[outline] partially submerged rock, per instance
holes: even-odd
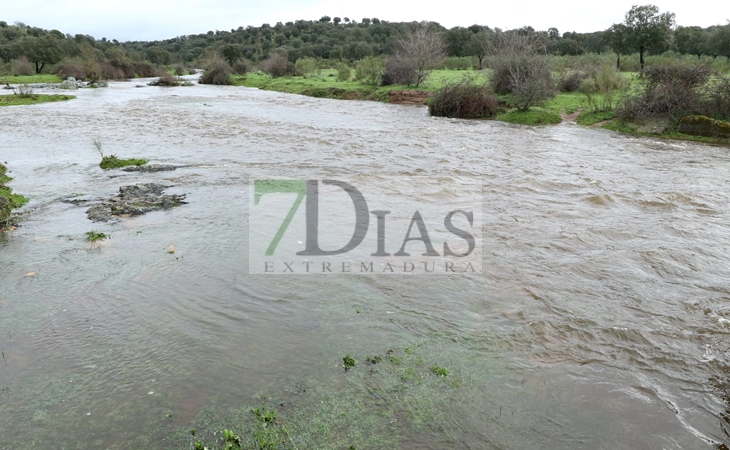
[[[717,120],[704,116],[698,115],[693,116],[686,116],[681,119],[677,131],[680,133],[692,135],[730,139],[730,123]]]
[[[181,166],[170,165],[154,164],[150,164],[148,165],[130,166],[122,168],[121,170],[127,172],[148,172],[171,171],[181,167]]]
[[[98,204],[91,207],[87,210],[87,217],[93,221],[106,221],[113,220],[123,215],[140,215],[152,211],[172,208],[187,203],[183,201],[186,195],[182,194],[163,195],[163,191],[170,186],[166,186],[154,183],[146,183],[142,184],[123,186],[119,188],[119,194]]]

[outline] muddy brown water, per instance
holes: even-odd
[[[305,386],[329,399],[348,381],[339,364],[346,353],[355,356],[363,370],[365,355],[416,347],[424,363],[415,365],[424,383],[382,378],[399,395],[386,431],[399,448],[684,449],[726,448],[730,439],[730,153],[724,147],[623,136],[612,132],[575,126],[523,127],[489,121],[463,121],[428,117],[425,107],[309,98],[235,87],[134,88],[142,82],[116,82],[107,89],[79,90],[72,102],[0,108],[0,158],[12,169],[13,189],[31,198],[21,227],[0,237],[0,448],[190,448],[181,436],[205,411],[286,399],[293,386]],[[449,276],[248,276],[246,218],[248,177],[413,177],[476,177],[483,182],[483,274]],[[106,224],[89,223],[82,207],[60,201],[71,196],[110,197],[121,185],[153,181],[175,186],[167,192],[187,194],[188,205]],[[186,166],[170,173],[101,172],[91,139],[100,138],[105,153]],[[335,445],[369,441],[348,428],[366,433],[370,409],[363,408],[331,438]],[[428,365],[446,366],[455,384],[439,386],[428,377]],[[96,249],[84,241],[84,233],[92,229],[112,235]],[[363,377],[362,395],[379,395],[379,379]],[[322,413],[303,403],[300,417]]]

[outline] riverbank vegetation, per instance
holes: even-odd
[[[7,175],[7,167],[0,162],[0,230],[12,225],[11,210],[25,205],[28,201],[28,199],[19,194],[13,193],[13,190],[7,184],[13,179]]]
[[[607,126],[621,131],[647,129],[630,121],[646,120],[645,113],[628,114],[649,100],[643,73],[661,67],[695,68],[709,73],[717,86],[713,92],[722,92],[722,82],[730,73],[730,22],[710,27],[676,26],[674,14],[649,5],[631,7],[623,21],[601,31],[589,33],[561,32],[554,28],[540,31],[528,26],[508,31],[483,25],[447,29],[434,22],[390,22],[372,18],[355,19],[324,16],[317,20],[307,20],[216,31],[153,42],[123,42],[45,30],[20,23],[10,24],[0,21],[0,76],[9,82],[31,81],[31,77],[55,77],[53,81],[69,77],[86,80],[109,79],[156,76],[164,83],[203,67],[200,83],[243,86],[319,97],[419,103],[431,96],[430,112],[450,117],[492,118],[522,124],[550,124],[560,122],[561,116],[583,110],[576,120],[578,124]],[[728,120],[727,113],[681,108],[671,118],[667,133],[677,133],[681,114],[704,115],[715,120]],[[681,89],[670,92],[662,88],[650,95],[680,95]],[[408,91],[408,95],[394,96],[394,91]],[[474,109],[477,103],[482,105],[482,111]],[[466,73],[470,82],[461,81]],[[604,121],[621,121],[607,125]]]
[[[74,96],[64,95],[35,94],[32,88],[26,84],[23,84],[12,88],[12,94],[0,95],[0,106],[8,106],[27,105],[68,100],[75,98]]]

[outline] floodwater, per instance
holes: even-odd
[[[730,438],[730,156],[727,148],[633,137],[571,125],[524,127],[489,121],[464,121],[428,117],[425,107],[319,99],[234,87],[135,88],[144,81],[114,82],[107,89],[79,90],[75,101],[0,109],[0,157],[12,171],[14,190],[31,198],[19,229],[0,235],[0,449],[191,448],[200,437],[211,449],[223,442],[211,432],[233,428],[243,437],[250,431],[245,421],[252,407],[273,407],[291,437],[278,448],[529,449],[728,449]],[[482,273],[447,275],[248,275],[248,180],[253,177],[326,178],[380,177],[475,178],[482,182]],[[61,201],[76,196],[107,198],[123,185],[154,181],[172,186],[167,192],[187,194],[188,205],[109,223],[87,221],[84,207]],[[92,139],[99,138],[106,154],[150,159],[153,163],[186,165],[173,172],[146,173],[101,172]],[[83,239],[91,229],[112,235],[96,247]],[[358,364],[346,373],[341,366],[344,355],[351,355]],[[429,370],[435,365],[449,370],[444,378]],[[378,365],[365,362],[372,354],[384,357]]]

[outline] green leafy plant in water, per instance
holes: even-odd
[[[105,170],[109,169],[118,168],[129,166],[138,166],[142,165],[147,164],[148,160],[142,159],[121,159],[114,155],[110,155],[108,156],[104,156],[99,164],[101,168]]]
[[[239,436],[232,430],[224,429],[223,434],[225,441],[225,449],[241,449],[241,440]]]
[[[95,243],[106,239],[110,237],[109,236],[102,232],[97,232],[93,230],[85,233],[86,235],[86,239],[88,242]]]
[[[356,364],[355,360],[348,354],[343,357],[343,364],[346,372],[347,371],[356,365]]]
[[[447,369],[442,367],[436,366],[432,366],[429,370],[433,373],[441,377],[445,377],[449,374],[448,373]]]

